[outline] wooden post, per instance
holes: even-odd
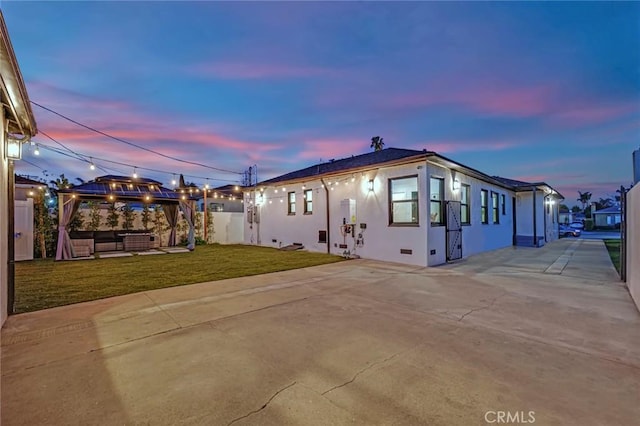
[[[208,190],[206,187],[204,191],[204,195],[203,220],[203,232],[205,244],[208,244],[207,233],[207,218],[208,220],[207,213],[207,194]]]

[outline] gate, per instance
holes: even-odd
[[[446,201],[446,239],[447,261],[457,260],[462,258],[462,229],[460,217],[461,217],[461,203],[458,201]]]

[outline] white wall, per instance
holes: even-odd
[[[242,244],[244,241],[244,213],[240,212],[213,212],[213,232],[210,236],[211,230],[208,230],[208,240],[211,242],[223,244]],[[200,215],[201,219],[200,223],[203,224],[202,219],[204,215],[203,211],[196,214]]]
[[[505,247],[512,245],[513,226],[512,221],[512,204],[511,199],[513,192],[509,190],[434,164],[428,163],[428,174],[426,181],[428,186],[431,177],[445,178],[445,200],[460,201],[462,190],[453,190],[453,182],[455,178],[462,184],[470,185],[470,209],[471,225],[462,225],[462,253],[463,257],[489,250]],[[432,226],[428,224],[428,265],[430,266],[446,263],[446,226]],[[481,211],[481,189],[488,190],[488,204],[489,224],[482,224]],[[491,191],[498,193],[499,211],[499,224],[494,224],[492,218],[492,204]],[[501,194],[505,194],[505,215],[502,214],[501,199]],[[435,255],[430,254],[432,250],[436,250]],[[430,193],[429,187],[426,194]]]
[[[7,315],[8,276],[8,240],[8,227],[7,218],[9,214],[8,197],[8,187],[9,183],[8,170],[8,163],[6,159],[5,145],[6,131],[6,123],[4,115],[4,108],[0,108],[0,204],[0,326],[5,322]]]
[[[559,207],[558,203],[550,205],[548,214],[545,204],[545,195],[543,191],[538,190],[536,194],[536,235],[538,238],[546,236],[547,243],[558,239],[558,221],[557,212]],[[529,191],[527,192],[521,192],[516,194],[516,208],[517,216],[516,220],[517,228],[517,235],[524,236],[533,237],[533,193]],[[546,217],[546,228],[545,225],[545,215]]]
[[[426,175],[425,162],[390,167],[368,173],[346,174],[326,180],[331,183],[338,181],[338,185],[332,184],[329,188],[330,218],[329,232],[330,242],[330,253],[341,255],[346,249],[338,246],[346,242],[348,250],[353,253],[355,244],[354,240],[350,235],[345,238],[341,234],[340,227],[343,217],[340,202],[345,199],[352,199],[356,201],[357,233],[363,232],[364,245],[355,248],[355,253],[364,258],[399,262],[424,266],[426,262],[426,228],[427,224]],[[326,194],[321,181],[317,179],[293,185],[282,185],[266,187],[260,207],[260,223],[248,224],[245,217],[245,243],[250,244],[258,244],[275,247],[285,246],[294,243],[302,243],[308,251],[327,252],[327,245],[318,241],[318,230],[327,230],[326,215]],[[417,174],[419,185],[419,226],[389,226],[388,179]],[[313,214],[304,214],[303,184],[309,189],[313,189]],[[296,215],[288,215],[287,194],[292,191],[296,193]],[[368,191],[368,179],[374,179],[374,191]],[[411,250],[412,254],[401,254],[400,249]],[[245,205],[250,205],[250,198],[245,198]],[[366,230],[359,229],[362,223],[366,224]]]
[[[15,232],[16,236],[15,241],[15,248],[14,257],[16,261],[33,260],[34,248],[34,212],[33,199],[29,198],[26,200],[15,200],[14,204],[15,206]]]
[[[640,311],[640,184],[636,184],[627,194],[627,204],[626,221],[627,237],[626,242],[627,246],[626,257],[626,281],[631,295],[637,307]]]

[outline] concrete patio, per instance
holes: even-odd
[[[640,416],[640,316],[614,270],[602,241],[564,239],[539,249],[509,248],[479,255],[455,264],[429,269],[389,263],[357,260],[292,271],[152,291],[9,317],[2,334],[2,425],[115,424],[272,425],[295,424],[403,424],[456,425],[485,424],[486,411],[533,412],[536,425],[592,425],[635,424]]]

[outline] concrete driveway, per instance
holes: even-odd
[[[640,415],[640,316],[618,278],[601,241],[563,239],[540,249],[509,248],[476,256],[459,263],[431,269],[360,260],[293,271],[153,291],[10,317],[2,332],[2,425],[143,424],[231,425],[340,424],[473,425],[495,423],[500,415],[545,425],[593,425],[636,424]]]

